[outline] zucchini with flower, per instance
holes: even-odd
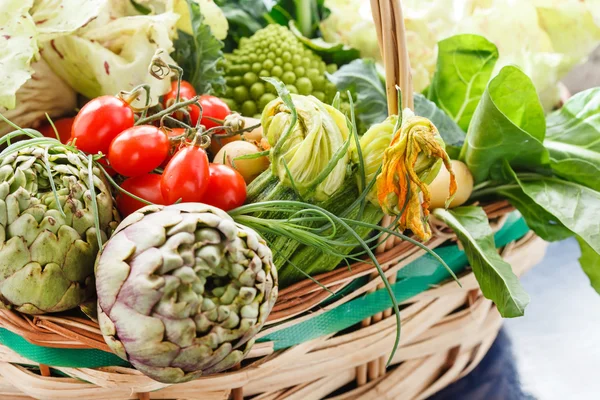
[[[449,196],[446,202],[446,208],[451,201],[457,189],[456,181],[449,157],[445,151],[445,144],[438,131],[431,121],[423,117],[415,116],[408,109],[404,115],[400,129],[395,132],[389,145],[383,153],[382,172],[377,178],[377,196],[379,203],[386,214],[394,216],[400,216],[399,225],[400,230],[409,229],[423,241],[430,240],[431,232],[427,219],[429,214],[430,192],[427,185],[433,182],[443,163],[450,174],[449,191]]]
[[[397,116],[375,125],[359,140],[354,125],[341,112],[313,97],[290,94],[282,84],[268,79],[278,90],[281,96],[268,104],[262,115],[263,132],[270,145],[271,167],[248,187],[248,203],[257,203],[281,200],[289,200],[310,202],[339,216],[361,222],[352,227],[365,240],[383,216],[382,207],[377,199],[375,178],[384,171],[394,172],[400,163],[387,162],[387,158],[402,159],[405,173],[410,170],[414,177],[429,183],[435,177],[443,160],[448,160],[443,142],[429,121],[430,130],[421,129],[427,119],[407,115],[401,126]],[[274,250],[282,286],[288,285],[304,277],[333,269],[353,250],[354,239],[334,224],[327,223],[320,226],[308,218],[297,223],[323,231],[336,238],[340,248],[335,252],[314,251],[312,243],[285,237],[274,228],[264,236]],[[413,197],[401,198],[412,206],[403,208],[401,221],[408,221],[402,228],[411,228],[418,234],[423,227],[423,218],[415,218],[415,213],[428,213],[426,203],[419,205],[419,190],[427,188],[423,184],[412,187]],[[253,223],[268,225],[267,221],[276,220],[284,215],[273,208],[255,210]],[[400,191],[406,181],[392,179],[383,189]],[[403,137],[404,146],[389,147],[391,140]]]

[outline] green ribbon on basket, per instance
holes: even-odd
[[[319,337],[338,332],[358,323],[367,318],[392,307],[391,301],[388,293],[384,288],[369,294],[364,295],[299,324],[294,325],[271,334],[259,339],[258,342],[273,341],[275,350],[285,349]],[[397,277],[399,281],[391,286],[398,303],[402,302],[423,292],[431,287],[451,278],[450,274],[432,255],[426,254],[399,270]],[[499,248],[522,237],[530,230],[518,213],[513,212],[509,216],[502,229],[495,234],[495,243]],[[469,264],[464,252],[456,245],[433,249],[457,275]]]
[[[319,337],[344,330],[371,316],[391,307],[391,302],[386,289],[381,289],[369,294],[361,296],[338,307],[299,324],[280,330],[258,340],[260,342],[273,341],[275,350],[288,348]],[[32,344],[16,334],[0,327],[0,343],[24,357],[37,363],[58,367],[87,368],[95,368],[107,366],[129,366],[127,362],[111,353],[93,349],[69,349],[49,348]],[[391,285],[398,302],[402,302],[452,277],[447,270],[431,256],[426,254],[401,269],[398,274],[398,282]],[[503,227],[495,236],[496,246],[501,247],[524,236],[530,230],[518,213],[512,212]],[[465,254],[455,245],[438,248],[434,250],[456,274],[460,272],[469,264]]]

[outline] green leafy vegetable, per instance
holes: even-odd
[[[268,14],[265,17],[269,22],[287,26],[291,20],[296,21],[299,29],[303,36],[310,38],[314,37],[319,27],[320,21],[328,16],[329,11],[324,4],[324,0],[278,0],[270,9]]]
[[[340,91],[348,90],[357,97],[355,111],[359,119],[368,126],[382,122],[387,118],[387,101],[385,87],[373,61],[362,59],[354,61],[347,65],[343,66],[333,74],[328,74],[328,78],[333,82]],[[427,118],[433,122],[446,144],[448,153],[452,158],[456,158],[465,140],[465,134],[455,122],[432,102],[420,94],[414,93],[415,114]]]
[[[600,88],[593,88],[577,94],[567,101],[562,109],[550,115],[547,120],[547,132],[544,144],[550,154],[551,167],[556,174],[564,178],[587,186],[600,192]]]
[[[458,158],[460,150],[464,143],[465,139],[465,132],[445,113],[434,103],[430,101],[423,95],[416,93],[414,95],[414,100],[415,114],[421,116],[428,118],[436,126],[446,145],[446,151],[451,158]]]
[[[218,62],[223,58],[223,43],[213,35],[209,26],[204,23],[204,18],[200,11],[198,4],[190,0],[187,0],[190,14],[192,31],[191,35],[179,30],[179,36],[174,43],[175,51],[172,55],[177,64],[184,69],[184,78],[192,84],[198,93],[204,93],[223,92],[225,87],[225,80],[223,76],[223,71]]]
[[[490,227],[486,213],[479,207],[470,206],[456,208],[450,211],[442,209],[436,209],[433,213],[436,217],[443,221],[454,230],[463,246],[477,280],[485,297],[493,301],[503,317],[514,317],[523,316],[525,308],[529,302],[529,297],[521,285],[517,277],[513,272],[510,265],[503,260],[496,250],[492,231]]]
[[[490,78],[499,55],[495,45],[483,37],[476,35],[465,34],[451,37],[438,43],[438,54],[436,71],[429,87],[428,97],[450,116],[463,130],[467,130],[473,114]]]
[[[320,56],[325,62],[340,65],[346,64],[360,57],[360,53],[359,51],[341,43],[330,43],[325,41],[321,38],[316,38],[310,39],[303,35],[297,27],[295,21],[290,21],[289,27],[292,32],[304,45],[308,47]]]
[[[497,76],[491,80],[476,109],[467,134],[467,139],[461,151],[461,159],[466,163],[473,175],[476,182],[484,181],[489,177],[500,172],[505,159],[510,161],[510,165],[519,169],[535,169],[549,162],[548,153],[542,144],[545,134],[545,116],[534,86],[529,78],[519,68],[508,66],[503,68]]]
[[[263,17],[268,11],[264,1],[248,0],[217,0],[216,2],[220,7],[228,22],[229,28],[229,33],[225,41],[225,50],[229,52],[238,47],[240,39],[244,37],[250,37],[257,31],[263,28],[266,23]]]
[[[559,241],[573,236],[573,233],[567,228],[555,217],[541,206],[530,199],[522,190],[518,185],[513,185],[513,187],[500,189],[497,193],[502,197],[508,199],[513,206],[516,207],[524,218],[527,224],[538,236],[547,241]]]
[[[328,79],[335,84],[339,91],[344,91],[349,90],[352,94],[357,96],[357,100],[355,104],[355,111],[359,119],[368,126],[384,121],[387,117],[387,104],[385,88],[377,71],[375,64],[372,60],[359,59],[343,66],[333,74],[327,74]]]
[[[519,179],[515,173],[515,179],[526,195],[534,202],[554,217],[567,228],[577,235],[599,254],[600,252],[600,225],[597,220],[600,213],[600,193],[582,185],[552,177],[541,177],[531,180]]]
[[[505,65],[515,65],[522,69],[532,80],[537,89],[546,111],[555,106],[559,99],[558,81],[577,64],[581,63],[598,44],[600,39],[599,8],[596,0],[475,0],[469,1],[447,0],[403,0],[402,5],[408,41],[408,49],[415,91],[420,92],[430,84],[435,68],[435,48],[438,41],[459,34],[476,34],[484,37],[500,49],[500,56],[494,70],[493,76]],[[375,26],[369,7],[369,2],[364,0],[326,0],[326,5],[331,11],[330,16],[321,23],[321,31],[327,41],[344,43],[360,50],[361,56],[381,61]]]
[[[583,270],[587,275],[590,280],[591,286],[600,294],[600,254],[592,249],[585,241],[578,237],[577,240],[580,246],[581,250],[581,256],[579,260]]]

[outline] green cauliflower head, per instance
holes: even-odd
[[[38,314],[63,311],[76,307],[94,295],[94,262],[99,249],[97,235],[105,242],[117,224],[118,218],[108,186],[97,168],[93,169],[94,187],[101,232],[96,231],[94,213],[88,175],[87,160],[83,155],[72,151],[58,144],[46,147],[33,145],[4,156],[0,160],[0,300],[6,306],[23,313]],[[51,179],[56,187],[56,196],[51,187]]]

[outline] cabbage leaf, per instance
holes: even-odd
[[[34,59],[38,51],[37,42],[37,32],[33,20],[27,12],[34,0],[7,0],[0,3],[0,106],[11,109],[15,107],[17,90],[30,78],[33,71],[30,64]]]
[[[124,16],[114,19],[106,19],[110,12],[106,9],[101,17],[95,20],[74,35],[64,36],[42,43],[42,56],[55,72],[80,93],[89,98],[93,98],[105,94],[116,94],[122,90],[129,90],[142,83],[150,84],[154,104],[158,100],[158,96],[168,92],[170,85],[169,80],[158,80],[150,76],[147,71],[153,56],[158,49],[163,49],[169,52],[173,50],[171,38],[174,34],[175,25],[179,16],[173,13],[166,13],[155,15],[144,15]]]
[[[30,64],[38,58],[39,42],[70,34],[90,21],[98,15],[103,0],[3,0],[0,4],[0,66],[0,107],[11,109],[16,106],[16,93],[21,86],[30,79],[33,72]]]

